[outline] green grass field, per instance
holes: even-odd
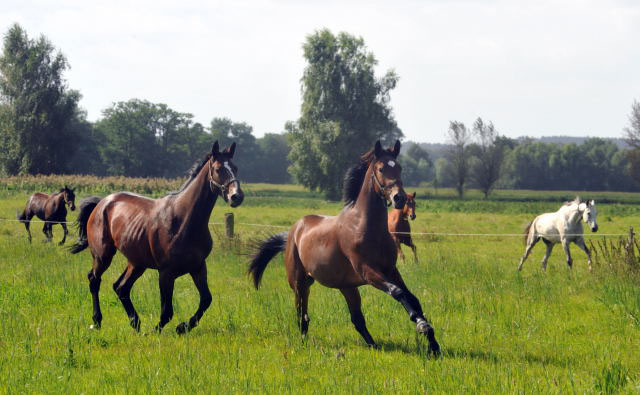
[[[119,254],[103,278],[101,296],[104,319],[101,331],[91,330],[91,299],[86,278],[91,260],[89,252],[72,255],[59,246],[43,243],[42,222],[32,223],[33,244],[29,244],[22,224],[0,220],[0,391],[7,393],[38,392],[56,393],[241,392],[420,392],[635,393],[640,392],[640,284],[637,276],[599,264],[589,274],[585,255],[573,245],[574,269],[568,270],[560,246],[553,251],[546,274],[539,269],[544,247],[538,245],[520,274],[515,268],[523,251],[522,237],[480,236],[473,237],[441,236],[415,237],[421,263],[413,264],[409,248],[406,263],[399,262],[400,271],[432,321],[444,355],[436,360],[426,358],[426,343],[419,337],[401,305],[373,287],[362,287],[363,309],[370,332],[383,349],[369,350],[352,325],[341,293],[316,284],[311,288],[309,336],[303,341],[296,327],[292,293],[287,284],[281,256],[268,267],[260,291],[254,290],[246,276],[246,257],[239,254],[242,243],[225,241],[222,226],[211,226],[217,244],[207,261],[213,302],[197,329],[185,336],[175,334],[175,326],[192,315],[198,304],[198,294],[188,275],[177,280],[174,296],[175,316],[161,335],[153,332],[160,310],[157,272],[147,271],[134,287],[131,296],[142,321],[141,333],[134,332],[111,286],[126,264]],[[571,192],[498,191],[494,199],[485,202],[473,191],[467,200],[451,200],[451,191],[418,189],[419,201],[413,232],[474,233],[519,233],[538,212],[555,211]],[[289,226],[302,215],[313,213],[336,214],[342,208],[298,187],[255,185],[245,187],[246,202],[234,211],[237,223]],[[640,202],[633,194],[588,194],[607,203],[598,204],[598,220],[601,233],[627,233],[629,226],[639,226]],[[8,189],[1,191],[0,219],[14,219],[16,210],[22,209],[30,192]],[[237,224],[241,241],[280,229]],[[233,211],[220,200],[210,219],[221,223],[225,212]],[[54,241],[61,239],[62,229],[54,226]],[[88,194],[89,190],[79,193],[78,200]]]

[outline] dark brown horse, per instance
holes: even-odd
[[[401,144],[397,140],[393,149],[384,150],[378,140],[373,149],[362,156],[359,162],[347,172],[344,184],[345,207],[337,217],[310,215],[303,217],[292,226],[289,231],[274,235],[262,242],[253,257],[248,270],[253,277],[254,285],[258,288],[264,271],[270,260],[281,251],[285,251],[284,257],[289,284],[294,292],[300,329],[303,335],[307,333],[309,320],[307,309],[310,286],[315,280],[327,287],[339,289],[345,298],[351,315],[352,323],[368,345],[376,348],[376,344],[367,329],[361,309],[359,286],[369,284],[387,293],[400,302],[407,311],[411,320],[416,323],[418,332],[427,335],[430,353],[439,354],[439,346],[434,335],[434,329],[424,316],[418,299],[409,291],[396,267],[397,251],[394,241],[388,231],[387,218],[387,202],[391,201],[395,208],[402,208],[406,201],[401,179],[401,167],[396,161]]]
[[[405,244],[411,248],[413,252],[415,262],[418,262],[416,247],[413,242],[411,236],[411,231],[409,222],[409,218],[414,221],[416,217],[415,211],[416,201],[415,202],[416,192],[412,194],[408,194],[405,206],[401,209],[392,209],[388,218],[388,227],[392,237],[396,245],[398,253],[402,258],[404,263],[405,256],[401,249],[401,244]]]
[[[93,259],[93,268],[88,272],[89,286],[93,299],[93,327],[99,328],[102,320],[99,299],[99,292],[102,274],[107,270],[117,249],[128,259],[128,266],[112,286],[118,296],[129,318],[132,327],[139,331],[140,320],[130,298],[130,291],[135,281],[148,269],[158,269],[161,300],[160,321],[156,327],[159,332],[173,317],[172,295],[176,278],[187,273],[191,275],[200,295],[199,307],[189,321],[179,324],[176,329],[178,333],[185,333],[196,326],[212,300],[207,281],[207,269],[205,261],[212,248],[212,240],[208,226],[210,216],[219,194],[232,207],[236,207],[242,203],[244,195],[236,178],[237,168],[231,161],[235,150],[235,143],[220,153],[217,140],[209,153],[192,167],[189,178],[179,191],[159,199],[152,199],[124,192],[112,194],[102,199],[96,197],[82,200],[78,221],[80,238],[70,251],[76,254],[89,246]]]
[[[60,224],[64,231],[63,239],[58,243],[62,246],[65,242],[68,233],[66,219],[67,212],[66,205],[73,211],[75,208],[75,196],[74,191],[65,185],[59,192],[50,195],[43,193],[35,193],[30,197],[22,214],[17,213],[17,218],[25,225],[28,235],[29,243],[32,239],[30,228],[30,221],[35,216],[44,221],[43,232],[47,238],[46,242],[51,242],[53,238],[52,227],[56,224]]]

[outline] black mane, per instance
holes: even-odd
[[[370,150],[361,156],[358,163],[348,169],[345,175],[343,183],[343,199],[345,207],[354,204],[357,199],[363,184],[365,176],[370,165],[376,159],[374,150]],[[383,152],[393,157],[393,150],[388,149]]]
[[[174,195],[179,193],[183,191],[199,173],[202,168],[207,162],[211,158],[212,154],[208,152],[204,157],[194,163],[190,169],[186,173],[188,178],[181,186],[178,191],[171,192],[170,194]]]

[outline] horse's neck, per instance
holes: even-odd
[[[195,178],[181,191],[176,195],[174,211],[185,219],[185,221],[190,221],[195,224],[208,223],[212,210],[215,205],[218,194],[213,192],[210,187],[208,180],[208,166],[205,164]]]
[[[563,214],[569,224],[579,224],[581,219],[581,213],[578,205],[574,203],[570,205],[562,207],[559,211]]]
[[[54,193],[50,195],[49,199],[50,199],[59,205],[60,204],[64,204],[64,194],[61,192],[57,192],[59,193]]]
[[[372,180],[372,167],[370,166],[366,174],[359,194],[353,207],[360,219],[358,226],[362,231],[371,231],[375,232],[388,231],[388,218],[386,205],[386,201],[381,198],[380,194],[375,191]]]

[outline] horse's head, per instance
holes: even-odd
[[[71,211],[75,211],[75,197],[74,190],[65,185],[60,191],[63,195],[64,200],[65,202],[69,207]]]
[[[400,141],[397,139],[393,149],[383,149],[379,140],[375,143],[374,153],[375,157],[372,163],[373,168],[372,177],[374,184],[374,189],[387,201],[391,201],[395,209],[402,209],[407,201],[407,196],[403,188],[401,177],[401,167],[396,160],[400,150]]]
[[[211,156],[209,160],[209,180],[212,191],[218,189],[224,200],[232,207],[237,207],[242,203],[244,196],[239,180],[236,178],[237,168],[231,160],[234,155],[236,146],[235,142],[222,151],[219,151],[218,140],[213,145],[211,152]]]
[[[587,223],[591,229],[592,232],[597,232],[598,228],[596,219],[597,213],[594,200],[589,200],[579,204],[579,209],[582,213],[583,221]]]
[[[412,194],[407,194],[407,200],[404,207],[403,214],[407,216],[413,220],[415,220],[416,216],[415,211],[416,203],[415,199],[416,195],[416,191]]]

